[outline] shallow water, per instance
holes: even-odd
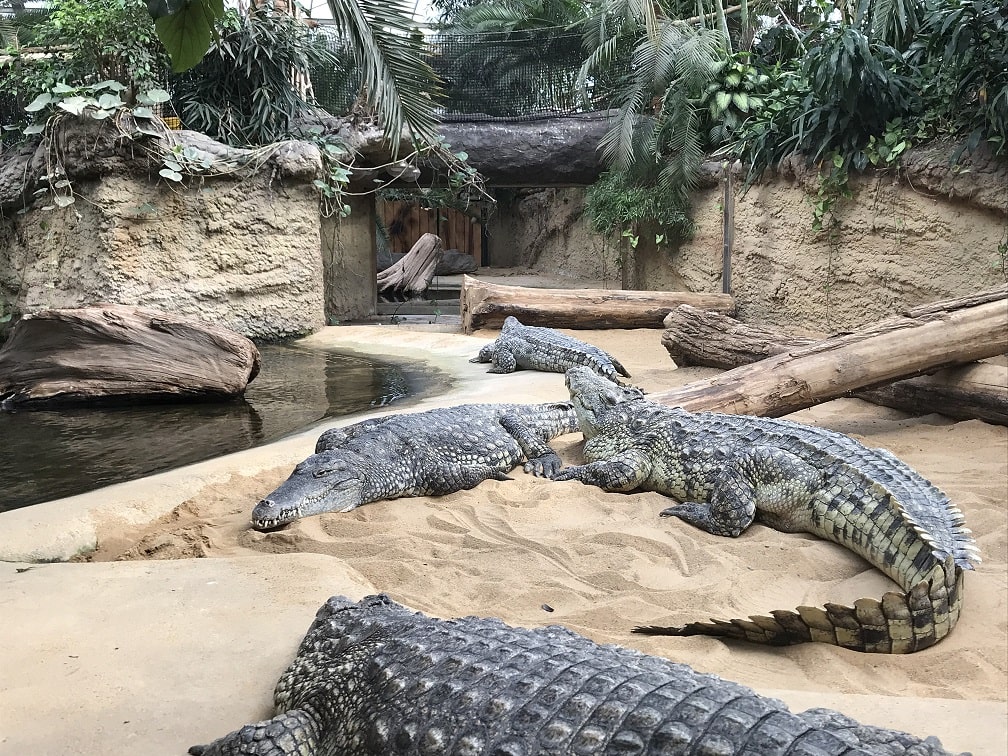
[[[7,412],[0,412],[0,512],[79,493],[271,442],[330,417],[366,411],[404,398],[435,379],[431,372],[357,356],[281,345],[261,346],[262,371],[248,386],[244,397],[229,402]]]

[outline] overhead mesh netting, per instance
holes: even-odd
[[[615,67],[602,76],[593,77],[583,89],[577,86],[578,73],[587,53],[583,50],[581,36],[559,28],[503,33],[440,34],[428,37],[425,43],[428,61],[440,81],[446,97],[438,101],[440,118],[445,121],[532,120],[606,109],[612,106],[610,94],[614,82],[627,71],[627,66]],[[313,70],[310,77],[317,103],[334,115],[346,114],[359,88],[359,79],[349,63],[330,70]],[[338,35],[323,29],[329,45],[338,51],[341,44]]]
[[[580,35],[559,28],[504,33],[440,34],[427,37],[425,44],[428,62],[440,80],[445,96],[437,102],[442,121],[533,120],[613,108],[610,94],[619,78],[627,75],[628,65],[624,63],[590,79],[585,87],[577,86],[578,73],[587,54],[583,49]],[[336,52],[338,61],[335,66],[310,71],[311,94],[319,105],[333,115],[345,115],[350,111],[360,90],[360,75],[337,28],[323,25],[316,30],[324,43]],[[30,119],[23,109],[25,104],[0,92],[0,124],[24,126]],[[171,74],[165,72],[166,88],[171,89]]]

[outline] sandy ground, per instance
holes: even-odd
[[[84,495],[0,515],[0,606],[6,642],[0,645],[0,754],[175,753],[269,714],[272,689],[319,605],[334,592],[356,597],[380,590],[415,608],[439,616],[492,615],[526,627],[560,622],[594,639],[638,648],[738,681],[783,699],[796,709],[829,705],[863,721],[940,737],[947,748],[982,754],[1008,754],[1008,429],[975,421],[955,422],[938,415],[914,417],[854,400],[837,400],[790,417],[834,429],[894,452],[948,493],[961,506],[983,552],[984,564],[966,577],[963,615],[952,635],[933,648],[910,656],[867,655],[818,644],[767,649],[706,638],[647,638],[629,633],[634,624],[671,624],[879,596],[893,585],[876,570],[836,545],[755,525],[738,539],[719,538],[656,516],[669,502],[657,494],[613,495],[574,482],[552,483],[515,471],[513,481],[492,481],[453,496],[374,502],[349,513],[311,517],[270,535],[248,530],[249,511],[313,449],[318,428],[268,446]],[[498,377],[467,361],[494,333],[465,336],[373,326],[327,328],[304,343],[429,361],[455,377],[451,391],[394,409],[405,412],[468,401],[537,401],[566,398],[562,375],[525,372]],[[622,361],[645,391],[678,385],[706,374],[698,369],[676,370],[660,344],[660,330],[578,332],[579,337],[605,348]],[[579,462],[580,435],[569,435],[554,444],[567,463]]]

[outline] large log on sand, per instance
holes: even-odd
[[[974,363],[949,368],[870,389],[857,389],[850,395],[878,404],[917,414],[938,413],[960,419],[979,419],[1008,426],[1008,364]],[[662,342],[677,365],[700,365],[729,369],[787,352],[808,347],[823,340],[818,338],[795,336],[773,326],[745,324],[727,316],[683,305],[666,316]],[[905,320],[901,318],[875,325],[858,332],[863,337]],[[963,300],[953,300],[945,305],[953,309]],[[927,307],[935,311],[935,304]]]
[[[92,404],[222,400],[241,395],[260,369],[260,354],[251,340],[233,331],[160,312],[109,304],[85,308],[49,310],[25,316],[14,328],[6,344],[0,350],[0,409],[10,409]]]
[[[885,321],[857,332],[821,341],[730,370],[715,377],[650,396],[657,401],[693,411],[713,411],[764,416],[779,416],[845,395],[857,389],[873,387],[944,368],[1008,353],[1008,288],[975,297],[917,308],[901,318]]]
[[[460,294],[460,307],[463,331],[468,334],[479,328],[497,328],[509,316],[516,316],[524,325],[577,329],[628,328],[660,328],[666,315],[673,309],[683,304],[730,314],[734,312],[734,300],[730,295],[671,291],[656,291],[538,288],[502,285],[485,282],[465,275]]]

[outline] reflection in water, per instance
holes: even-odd
[[[309,426],[326,417],[358,412],[390,403],[416,390],[422,377],[396,365],[377,363],[365,358],[280,345],[261,346],[262,370],[247,388],[244,398],[218,403],[63,409],[56,411],[0,412],[0,512],[67,496],[260,445]]]

